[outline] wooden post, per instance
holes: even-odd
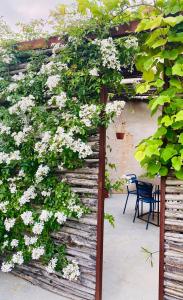
[[[159,300],[164,300],[164,248],[165,222],[165,195],[166,179],[167,178],[163,177],[161,179],[161,191],[160,210],[160,249],[159,268]]]
[[[104,199],[105,177],[105,167],[106,145],[106,130],[105,126],[101,126],[99,130],[99,163],[98,189],[98,206],[97,227],[97,248],[96,269],[96,300],[102,300],[102,284],[103,264],[103,247],[104,225]],[[104,85],[101,89],[100,97],[100,101],[102,104],[106,104],[108,95],[107,90],[107,89]]]

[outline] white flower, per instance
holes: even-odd
[[[51,191],[42,191],[41,194],[43,197],[49,197],[51,195]]]
[[[18,265],[22,265],[24,262],[23,254],[22,251],[20,251],[18,252],[14,254],[13,254],[12,258],[12,262],[18,264]]]
[[[49,263],[47,267],[45,268],[48,273],[54,273],[55,271],[55,270],[58,260],[57,258],[52,258]]]
[[[10,64],[14,58],[13,54],[9,53],[11,54],[9,54],[6,48],[0,47],[0,60],[5,63],[8,64]]]
[[[35,175],[36,179],[36,183],[40,183],[48,173],[50,169],[48,166],[44,166],[41,164],[38,168],[36,173]]]
[[[24,239],[25,245],[28,246],[32,245],[36,243],[38,239],[38,237],[30,237],[26,235],[25,234]]]
[[[58,168],[61,172],[64,168],[64,164],[62,162],[59,166],[58,164]]]
[[[0,123],[0,132],[1,134],[5,134],[9,135],[11,131],[11,129],[12,128],[8,127],[2,123]]]
[[[83,214],[83,208],[76,204],[75,199],[73,198],[71,198],[68,204],[68,208],[71,212],[75,212],[76,213],[78,218],[81,218]]]
[[[46,210],[42,210],[42,211],[39,217],[40,221],[45,222],[47,222],[52,216],[53,215],[52,212]]]
[[[138,38],[137,38],[134,36],[128,36],[128,37],[125,42],[124,45],[127,49],[134,48],[132,49],[137,49],[138,47]]]
[[[40,235],[42,232],[44,228],[44,223],[42,222],[36,222],[33,227],[32,230],[35,235]]]
[[[119,54],[114,43],[113,39],[111,37],[107,39],[99,40],[97,39],[93,41],[93,44],[100,46],[100,49],[102,57],[102,62],[103,66],[108,68],[109,69],[115,69],[119,71],[121,70],[120,62],[118,58]]]
[[[24,170],[20,170],[18,174],[18,177],[22,178],[20,177],[25,177],[26,174],[25,174]]]
[[[18,84],[16,83],[11,83],[7,88],[8,93],[9,92],[13,92],[16,91],[17,87],[18,89]]]
[[[121,113],[124,108],[125,104],[125,102],[123,101],[115,101],[112,103],[107,103],[105,109],[106,114],[110,114],[109,115],[114,113],[116,116],[120,116]]]
[[[22,142],[25,142],[26,138],[31,131],[32,130],[32,126],[28,126],[30,127],[24,127],[23,130],[18,132],[19,133],[13,132],[12,134],[13,139],[14,137],[15,143],[18,147]]]
[[[15,224],[16,219],[14,218],[6,218],[4,222],[5,227],[6,231],[10,231],[10,230]]]
[[[76,213],[78,218],[81,218],[83,214],[83,210],[79,205],[75,205],[71,207],[73,208],[71,210]]]
[[[4,272],[11,272],[13,267],[14,267],[14,264],[11,262],[3,262],[1,267],[1,271]]]
[[[34,186],[30,186],[23,194],[19,200],[20,207],[21,206],[25,204],[26,203],[31,201],[29,200],[33,200],[37,195],[35,192],[35,188]]]
[[[20,155],[20,151],[15,151],[10,153],[0,152],[0,163],[3,163],[10,164],[12,160],[13,161],[19,160],[21,159]]]
[[[65,223],[67,219],[67,217],[64,213],[60,212],[56,212],[58,213],[55,213],[55,218],[56,218],[58,223],[61,224]]]
[[[5,240],[2,246],[2,249],[6,248],[9,244],[10,243],[6,240]]]
[[[48,62],[50,63],[44,64],[42,65],[40,70],[39,73],[40,74],[49,74],[47,75],[51,74],[54,67],[54,62],[52,61]]]
[[[35,151],[38,152],[40,158],[43,154],[45,154],[48,149],[50,138],[51,140],[51,134],[48,130],[47,132],[42,132],[41,137],[41,141],[36,143],[35,146]]]
[[[53,47],[52,50],[53,56],[57,55],[55,54],[58,53],[58,51],[60,48],[61,46],[62,48],[62,44],[58,43],[52,43],[51,47],[52,46]]]
[[[55,105],[60,109],[61,109],[66,106],[65,105],[65,104],[67,100],[67,96],[65,92],[61,92],[59,95],[55,96],[52,97],[48,102],[49,105]]]
[[[77,281],[78,277],[80,276],[80,272],[78,264],[74,259],[73,261],[66,266],[62,271],[63,271],[63,278],[68,279],[70,281]]]
[[[4,213],[8,212],[7,211],[7,207],[9,203],[9,201],[3,201],[5,202],[0,202],[0,211],[2,211]]]
[[[22,212],[21,217],[22,219],[24,224],[27,225],[32,224],[33,223],[33,219],[32,212],[31,211],[27,211],[23,213]]]
[[[96,68],[94,68],[90,70],[89,73],[91,76],[99,76],[98,69]]]
[[[21,71],[18,75],[16,74],[11,78],[15,81],[20,81],[24,79],[25,77],[25,76]]]
[[[55,152],[60,153],[63,151],[63,147],[65,146],[69,148],[74,152],[78,152],[80,158],[85,158],[89,155],[92,154],[92,150],[90,146],[85,143],[80,139],[76,140],[74,140],[73,136],[73,132],[70,130],[69,132],[65,132],[64,128],[60,127],[58,127],[55,135],[53,138],[52,143],[49,149],[51,151],[57,151]]]
[[[43,246],[39,246],[41,247],[34,248],[32,251],[32,259],[38,260],[43,254],[44,256],[45,251]]]
[[[19,242],[17,239],[13,239],[10,244],[12,248],[14,248],[18,246]]]
[[[96,115],[98,116],[100,112],[100,110],[97,110],[97,106],[93,104],[90,105],[86,104],[87,105],[82,105],[80,108],[79,116],[81,119],[81,121],[86,125],[84,126],[90,127],[92,124],[93,117]]]
[[[19,101],[15,104],[9,108],[9,113],[11,114],[15,114],[19,115],[20,113],[24,113],[24,114],[28,112],[31,112],[32,108],[35,106],[35,102],[34,101],[32,101],[36,99],[31,95],[30,95],[26,97],[22,97],[20,101]]]
[[[9,159],[7,160],[7,164],[9,164],[13,159],[13,161],[20,160],[21,159],[20,155],[20,151],[16,150],[18,151],[15,151],[9,154]]]
[[[12,182],[9,186],[10,191],[12,194],[16,193],[17,189],[16,185],[13,183]]]
[[[47,80],[46,84],[50,90],[51,90],[57,86],[60,80],[60,76],[58,75],[51,75],[53,76],[49,76]]]

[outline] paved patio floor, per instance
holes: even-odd
[[[116,225],[114,229],[105,221],[104,261],[104,272],[103,295],[103,300],[158,300],[158,255],[155,256],[155,260],[153,269],[145,260],[145,257],[141,250],[141,247],[145,247],[153,251],[158,251],[159,232],[158,228],[150,225],[148,231],[145,230],[145,222],[138,220],[133,225],[132,221],[135,201],[133,197],[129,200],[129,204],[125,215],[122,214],[122,209],[125,199],[125,195],[116,195],[105,201],[106,212],[109,212],[113,214],[116,220]],[[53,294],[33,285],[10,274],[2,274],[0,271],[0,300],[38,300],[42,299],[51,300],[66,300],[66,299],[57,295]]]
[[[133,218],[135,202],[135,198],[131,196],[125,215],[122,214],[122,210],[125,202],[125,195],[116,195],[105,201],[105,211],[113,214],[116,220],[116,225],[114,229],[105,221],[104,259],[104,271],[103,294],[103,300],[158,300],[158,253],[154,257],[154,265],[153,269],[146,261],[145,255],[142,251],[141,247],[154,251],[159,251],[159,228],[149,224],[149,230],[145,230],[145,223],[137,218],[135,223],[132,222]]]

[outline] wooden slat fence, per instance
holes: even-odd
[[[164,252],[164,280],[163,284],[164,288],[164,300],[183,300],[183,181],[178,180],[171,176],[166,179],[165,184],[165,213]]]

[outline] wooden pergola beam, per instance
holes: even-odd
[[[16,48],[17,50],[21,51],[25,51],[42,49],[46,49],[51,48],[51,45],[60,43],[61,41],[59,36],[54,36],[47,39],[45,38],[36,39],[31,41],[25,41],[17,43]],[[133,33],[135,33],[135,31],[139,23],[139,21],[132,21],[129,23],[123,24],[116,26],[111,29],[110,33],[112,37],[117,38]]]

